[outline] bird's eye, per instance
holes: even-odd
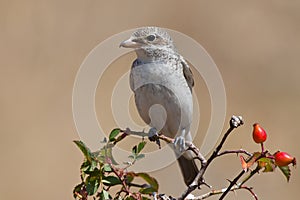
[[[147,40],[150,41],[154,41],[156,38],[156,36],[154,35],[149,35],[148,37],[147,35]]]

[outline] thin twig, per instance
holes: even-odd
[[[252,156],[253,155],[249,152],[243,149],[238,149],[240,150],[227,150],[219,153],[217,156],[222,156],[228,154],[234,154],[232,153],[237,154],[242,153],[248,155],[248,156]]]
[[[241,189],[245,189],[249,191],[255,199],[256,200],[258,200],[258,198],[256,194],[254,193],[253,189],[248,187],[242,186],[241,185]]]
[[[214,190],[213,190],[207,193],[200,196],[195,197],[191,199],[185,199],[188,200],[201,200],[206,199],[212,196],[222,194],[226,191],[227,188],[222,188],[224,189]],[[251,190],[253,189],[245,186],[243,186],[236,185],[232,187],[230,191],[234,191],[242,189],[245,189],[249,191],[256,200],[257,200],[257,195]]]

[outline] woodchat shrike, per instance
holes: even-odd
[[[163,29],[156,27],[145,27],[136,30],[129,39],[120,44],[121,47],[132,48],[136,51],[137,58],[132,65],[130,75],[130,86],[135,96],[135,101],[138,112],[142,119],[146,123],[151,127],[150,132],[160,133],[175,139],[174,146],[175,153],[178,157],[178,162],[186,185],[188,185],[193,181],[199,170],[193,159],[192,151],[185,151],[185,141],[192,141],[190,130],[193,112],[193,108],[192,89],[194,85],[194,79],[190,68],[188,64],[184,59],[177,51],[169,34]]]

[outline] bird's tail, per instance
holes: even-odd
[[[178,162],[184,179],[185,184],[188,186],[190,185],[196,176],[198,174],[199,170],[194,160],[192,159],[188,159],[182,155],[178,158]]]

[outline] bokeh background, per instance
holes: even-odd
[[[79,167],[83,157],[71,140],[79,139],[72,117],[72,88],[79,67],[86,56],[97,44],[114,34],[137,27],[152,25],[173,29],[190,36],[204,46],[216,63],[223,77],[227,93],[227,122],[232,114],[243,115],[246,123],[243,127],[239,128],[226,144],[225,149],[244,148],[254,152],[258,147],[251,139],[252,123],[259,122],[264,126],[270,136],[266,146],[272,151],[279,149],[287,151],[300,158],[299,146],[300,138],[299,130],[300,96],[300,23],[300,1],[293,0],[287,1],[241,1],[235,0],[221,1],[175,0],[129,1],[71,0],[59,1],[55,0],[0,1],[0,77],[0,119],[1,129],[0,152],[1,164],[0,199],[72,199],[72,187],[79,182]],[[292,169],[292,176],[289,184],[278,170],[275,174],[261,174],[247,184],[253,186],[260,199],[296,199],[299,194],[300,181],[299,168]],[[235,156],[227,156],[215,162],[207,172],[206,179],[216,189],[228,185],[227,179],[232,179],[240,170],[239,158]],[[152,173],[160,181],[160,192],[177,196],[185,189],[177,164]],[[108,98],[111,83],[101,80],[105,86],[97,91],[97,99]],[[230,194],[227,199],[253,199],[248,192],[240,191],[235,194]],[[123,58],[123,68],[128,68],[134,56],[133,54]],[[200,78],[196,82],[196,91],[206,88]],[[107,131],[115,126],[112,120],[106,120],[105,125]],[[97,105],[97,113],[101,119],[101,104]],[[119,69],[113,68],[115,72],[110,72],[112,79]],[[208,120],[203,118],[204,129]],[[196,137],[195,144],[202,144]]]

